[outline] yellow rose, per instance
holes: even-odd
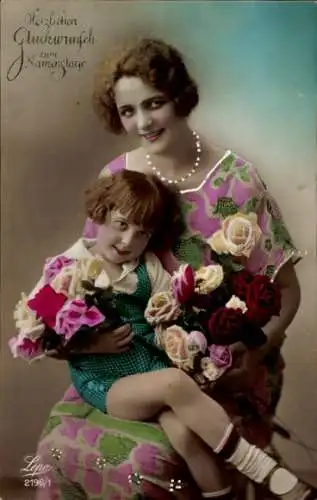
[[[25,336],[26,335],[31,339],[35,340],[39,338],[45,329],[44,325],[41,321],[37,319],[35,311],[34,313],[27,304],[28,298],[23,292],[21,295],[21,300],[17,304],[14,311],[13,316],[15,320],[15,324],[17,329]]]
[[[238,257],[242,257],[243,256],[249,258],[251,253],[261,237],[261,230],[257,223],[257,215],[254,213],[244,214],[239,212],[225,219],[222,224],[222,229],[216,232],[208,239],[208,243],[213,250],[218,254],[225,253]]]
[[[84,259],[80,259],[78,262],[82,275],[82,279],[85,280],[91,281],[92,280],[96,280],[103,268],[103,263],[102,259],[98,258],[86,258]]]
[[[199,268],[195,273],[195,288],[198,293],[203,294],[207,294],[211,292],[220,286],[224,278],[223,268],[219,265],[210,265],[203,267]]]
[[[171,292],[159,292],[154,295],[150,298],[144,314],[145,318],[147,319],[148,323],[154,326],[159,324],[166,323],[170,323],[176,320],[181,314],[181,310],[178,304],[174,298]]]
[[[172,325],[165,330],[164,335],[164,348],[168,356],[175,366],[184,370],[193,369],[193,357],[189,351],[188,346],[188,336],[187,332],[180,327],[176,325]]]

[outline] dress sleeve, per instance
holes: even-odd
[[[121,155],[113,160],[102,169],[98,177],[102,177],[106,176],[111,175],[125,168],[125,155]],[[88,239],[92,239],[96,238],[97,232],[97,228],[95,223],[89,218],[87,218],[84,225],[82,236]]]
[[[249,164],[248,173],[254,189],[254,196],[248,200],[245,206],[245,211],[249,212],[253,211],[257,213],[258,219],[258,223],[262,232],[260,242],[251,255],[248,265],[251,272],[269,275],[273,280],[285,263],[291,260],[295,265],[306,253],[298,250],[283,219],[282,214],[277,202],[268,190],[265,184],[254,167]]]

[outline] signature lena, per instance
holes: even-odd
[[[37,455],[33,456],[32,455],[24,457],[24,462],[25,466],[19,470],[24,478],[29,477],[33,477],[42,476],[52,471],[53,467],[50,465],[41,463],[41,458]]]

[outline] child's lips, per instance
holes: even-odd
[[[121,250],[119,249],[115,246],[113,246],[113,247],[120,256],[125,256],[130,254],[130,251],[125,250]]]

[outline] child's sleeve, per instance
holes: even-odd
[[[146,260],[146,265],[149,275],[151,281],[152,289],[152,294],[168,291],[170,290],[171,282],[171,276],[164,268],[158,257],[152,253],[148,253]]]

